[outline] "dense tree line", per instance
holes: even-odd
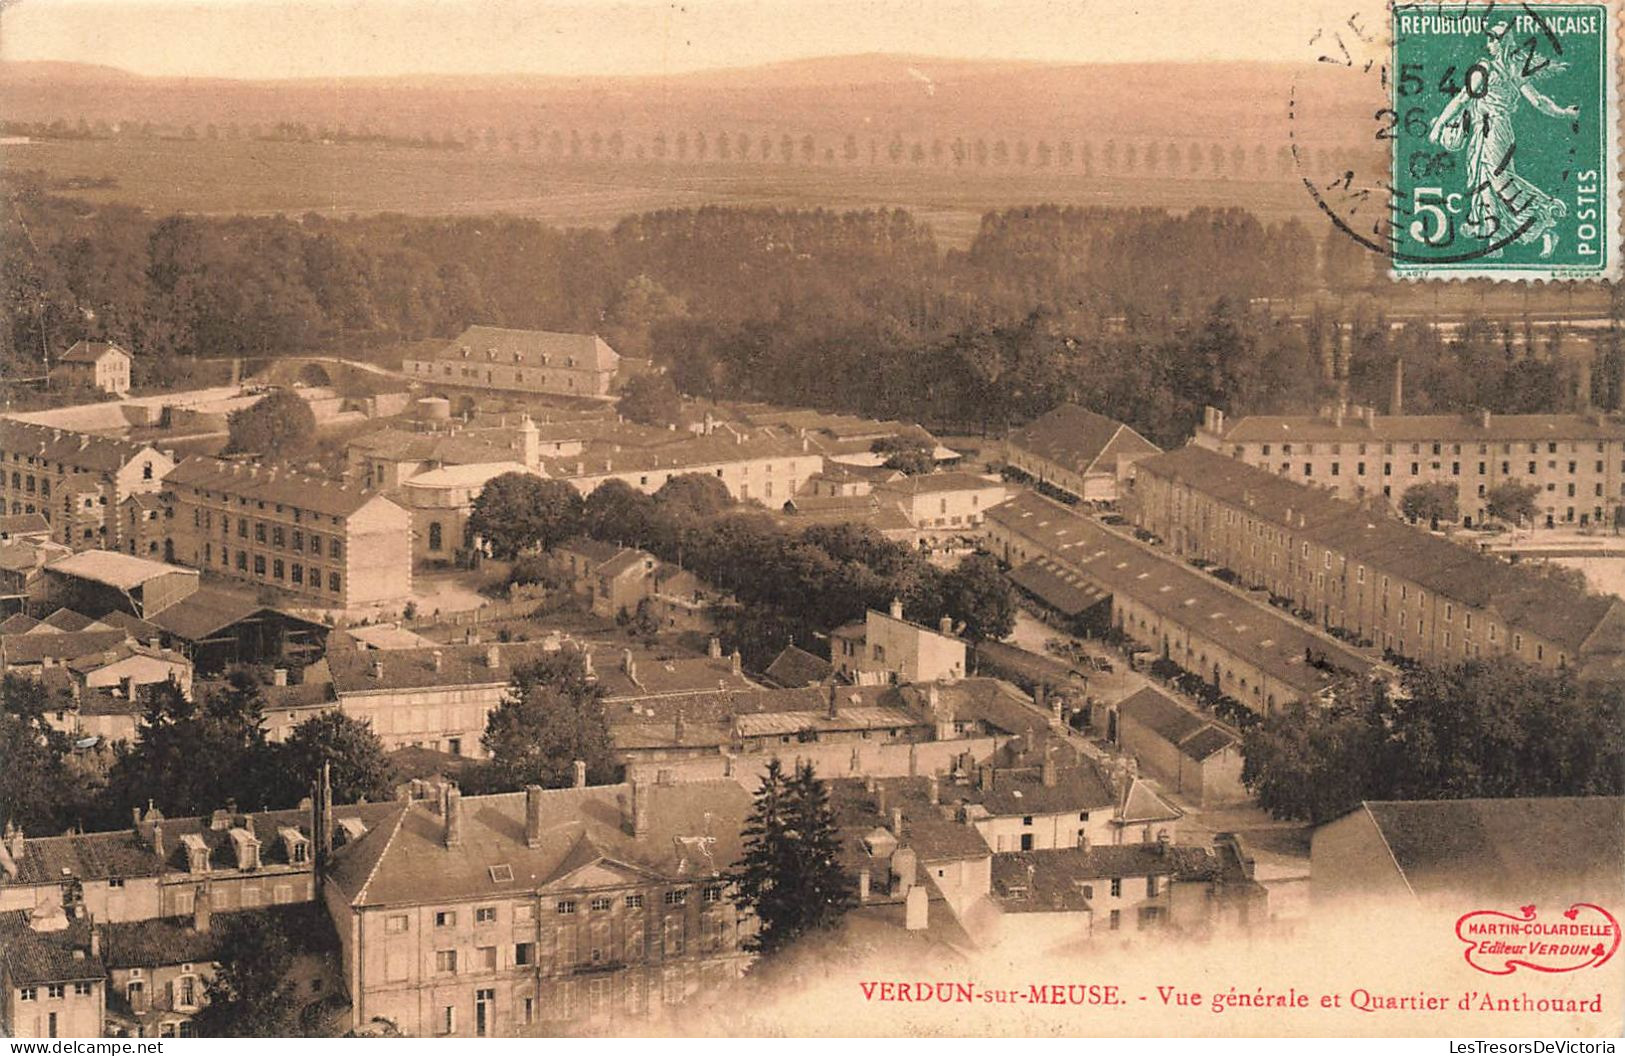
[[[1617,684],[1576,681],[1568,671],[1548,672],[1506,657],[1447,666],[1418,666],[1404,673],[1402,692],[1390,696],[1381,686],[1366,687],[1329,707],[1302,705],[1273,714],[1249,729],[1243,739],[1244,781],[1273,815],[1320,823],[1336,817],[1366,800],[1618,795],[1625,791],[1625,688]]]
[[[1407,407],[1413,410],[1556,410],[1575,400],[1575,379],[1560,363],[1562,335],[1534,339],[1526,328],[1474,321],[1449,334],[1419,324],[1396,329],[1377,313],[1342,320],[1280,311],[1314,287],[1358,289],[1372,281],[1374,256],[1351,258],[1343,236],[1316,237],[1297,221],[1266,223],[1239,209],[1197,209],[1179,217],[1161,210],[1035,207],[989,214],[967,252],[942,252],[928,228],[900,209],[851,212],[706,208],[633,215],[607,231],[556,228],[513,217],[155,217],[115,206],[91,207],[49,195],[24,176],[8,192],[0,234],[13,249],[4,278],[8,325],[0,329],[0,369],[59,355],[78,338],[115,340],[135,352],[137,382],[161,380],[200,357],[284,355],[452,335],[470,323],[599,332],[625,355],[652,357],[689,395],[770,400],[994,431],[1070,400],[1120,417],[1160,443],[1182,442],[1208,402],[1238,413],[1302,411],[1345,391],[1356,401],[1385,405],[1395,361],[1405,359]],[[629,408],[650,419],[669,415],[669,393],[641,392]],[[1600,403],[1619,400],[1619,381],[1604,375],[1591,386]],[[1620,359],[1616,344],[1605,346],[1600,374]]]

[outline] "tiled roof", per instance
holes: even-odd
[[[1221,502],[1248,510],[1252,517],[1283,526],[1300,538],[1419,585],[1439,595],[1476,608],[1495,610],[1508,622],[1578,652],[1589,643],[1599,647],[1609,643],[1592,641],[1603,622],[1611,621],[1625,632],[1625,604],[1613,596],[1591,596],[1510,566],[1503,561],[1404,524],[1381,512],[1340,498],[1326,490],[1309,487],[1204,448],[1191,445],[1137,463],[1136,472],[1182,483]],[[1620,651],[1624,633],[1609,648],[1596,651]]]
[[[36,631],[42,631],[46,628],[52,628],[64,632],[78,632],[117,629],[112,626],[70,609],[58,608],[40,621]]]
[[[586,558],[590,562],[596,565],[607,561],[621,553],[625,548],[617,544],[605,542],[585,536],[577,536],[556,545],[552,552],[556,555],[567,553]]]
[[[353,905],[431,904],[453,899],[536,890],[564,881],[571,872],[602,858],[605,868],[661,877],[672,883],[706,880],[731,867],[741,855],[741,831],[752,797],[736,782],[729,780],[671,785],[645,784],[638,793],[647,796],[648,829],[643,837],[633,837],[624,822],[634,790],[627,784],[544,790],[539,846],[526,846],[526,793],[461,797],[462,843],[456,848],[444,847],[444,818],[424,801],[390,804],[392,819],[336,855],[332,878]],[[513,880],[495,880],[492,867],[507,865]]]
[[[479,464],[511,460],[515,454],[512,448],[467,435],[436,433],[418,433],[394,429],[384,429],[357,437],[349,441],[348,448],[373,458],[401,462],[433,462],[445,465]]]
[[[37,534],[49,534],[50,526],[42,514],[36,513],[24,513],[26,514],[0,515],[0,540],[20,535]]]
[[[772,683],[787,688],[797,688],[822,682],[832,674],[833,668],[829,661],[803,650],[792,644],[785,647],[768,666],[764,674]]]
[[[13,986],[33,986],[42,984],[100,980],[106,978],[106,970],[100,961],[89,957],[89,925],[82,921],[72,922],[66,929],[55,931],[34,931],[30,927],[28,910],[0,911],[0,955]]]
[[[1371,818],[1410,889],[1419,894],[1458,891],[1506,893],[1509,897],[1532,898],[1559,885],[1580,884],[1579,893],[1598,898],[1619,895],[1622,885],[1621,861],[1625,861],[1625,797],[1556,797],[1552,798],[1418,801],[1368,801],[1360,808]],[[1588,882],[1597,884],[1598,895],[1585,886]]]
[[[1159,449],[1123,423],[1070,404],[1064,404],[1027,425],[1012,431],[1008,439],[1009,445],[1065,467],[1081,475],[1092,473],[1110,473],[1115,471],[1115,457],[1156,453]]]
[[[1147,782],[1136,778],[1130,781],[1115,821],[1123,825],[1129,825],[1160,821],[1173,821],[1183,816],[1182,812],[1160,796]]]
[[[114,438],[71,431],[9,418],[0,418],[0,454],[16,453],[101,474],[116,472],[141,456],[161,457],[148,445]]]
[[[23,633],[37,627],[42,621],[22,613],[16,613],[0,621],[0,636]]]
[[[1008,486],[1001,480],[971,473],[950,471],[911,476],[876,486],[876,491],[888,491],[904,495],[934,494],[944,492],[1002,489]]]
[[[1325,656],[1335,667],[1363,678],[1377,666],[1370,658],[1338,642],[1315,633],[1294,618],[1239,594],[1204,574],[1116,534],[1070,508],[1029,491],[988,511],[988,519],[1030,540],[1065,563],[1083,579],[1114,593],[1119,592],[1253,663],[1274,678],[1307,697],[1332,684],[1333,676],[1305,662],[1306,649]]]
[[[604,562],[595,569],[595,574],[613,579],[625,573],[641,569],[646,565],[651,569],[656,561],[653,555],[641,550],[627,549],[621,551],[614,557]]]
[[[413,476],[402,483],[405,489],[482,488],[491,480],[499,476],[514,474],[536,476],[531,470],[521,463],[512,460],[511,453],[503,452],[510,457],[500,461],[450,465],[426,471]]]
[[[112,664],[134,656],[139,656],[179,665],[191,666],[182,654],[168,649],[154,649],[147,646],[126,642],[111,649],[86,655],[69,660],[66,666],[78,674],[88,674]]]
[[[127,633],[122,630],[104,631],[68,632],[52,634],[38,633],[8,634],[0,637],[0,656],[6,664],[38,664],[48,658],[60,662],[116,648],[127,640]]]
[[[1019,734],[1032,730],[1047,730],[1049,722],[1048,714],[1032,707],[1031,698],[1013,685],[997,678],[973,677],[945,683],[899,687],[898,691],[906,705],[922,714],[931,715],[930,694],[935,690],[939,709],[959,721],[978,721],[1004,733]]]
[[[1073,617],[1110,598],[1110,594],[1096,586],[1075,570],[1047,556],[1041,556],[1010,571],[1009,576],[1012,583],[1064,616]]]
[[[589,478],[630,472],[663,471],[674,476],[698,468],[765,459],[790,458],[821,458],[815,453],[810,453],[799,440],[758,432],[748,436],[720,433],[704,436],[685,435],[673,442],[652,447],[628,447],[624,445],[595,442],[579,456],[542,459],[548,476],[564,479]]]
[[[864,779],[845,778],[828,781],[830,800],[841,833],[842,860],[850,872],[874,867],[863,841],[877,827],[890,830],[892,809],[899,808],[903,811],[903,832],[899,845],[913,849],[921,863],[984,858],[992,854],[985,840],[972,824],[956,820],[953,807],[929,804],[926,777],[875,779],[876,793],[869,793]],[[885,811],[878,809],[880,797],[883,792]]]
[[[1133,719],[1140,724],[1147,727],[1169,742],[1177,745],[1185,738],[1208,725],[1206,721],[1155,687],[1147,685],[1117,705],[1120,716]]]
[[[1082,910],[1091,907],[1082,890],[1083,885],[1116,879],[1166,876],[1185,881],[1218,879],[1220,866],[1216,856],[1205,848],[1152,843],[1099,846],[994,854],[992,864],[992,887],[1007,911],[1043,911]],[[1103,899],[1108,892],[1099,890],[1095,895]]]
[[[65,549],[55,547],[51,544],[31,541],[12,540],[0,543],[0,569],[15,572],[32,573],[44,567],[54,558],[65,552]]]
[[[663,659],[634,655],[637,680],[633,681],[624,669],[624,652],[607,655],[604,649],[595,652],[595,672],[607,702],[626,701],[647,701],[651,698],[691,694],[724,693],[741,690],[760,690],[758,686],[741,672],[735,672],[729,659],[704,657]]]
[[[254,598],[210,585],[205,585],[186,597],[152,616],[151,623],[180,638],[195,642],[212,636],[217,632],[266,608]]]
[[[73,345],[68,351],[59,357],[59,362],[96,363],[104,356],[110,353],[116,353],[130,359],[129,353],[115,344],[80,340]]]
[[[1222,436],[1225,443],[1296,441],[1457,442],[1528,442],[1616,440],[1625,439],[1625,417],[1572,414],[1491,414],[1487,422],[1478,414],[1466,415],[1375,415],[1369,426],[1362,417],[1347,415],[1340,426],[1335,419],[1323,416],[1250,416],[1237,419]]]
[[[320,902],[308,902],[246,910],[212,913],[208,932],[196,931],[191,917],[169,917],[102,925],[102,958],[109,969],[215,962],[221,952],[221,942],[233,923],[251,915],[266,920],[284,935],[294,953],[323,953],[336,951],[340,944],[331,920]]]
[[[992,788],[979,788],[975,783],[944,785],[942,795],[943,800],[980,804],[993,816],[1018,816],[1102,810],[1116,805],[1118,797],[1110,781],[1090,759],[1083,758],[1074,766],[1055,766],[1055,784],[1047,786],[1042,782],[1042,770],[1040,766],[992,770]]]
[[[313,477],[278,467],[263,468],[255,463],[230,462],[202,456],[193,456],[182,461],[164,478],[167,487],[184,487],[271,503],[341,518],[348,517],[372,501],[388,501],[374,492],[368,492],[356,486],[329,479]]]
[[[458,645],[449,644],[426,648],[380,650],[363,648],[347,632],[335,631],[329,638],[326,655],[334,689],[339,694],[419,688],[501,684],[510,682],[514,668],[534,661],[550,650],[546,642]],[[493,667],[487,661],[493,651],[498,663]],[[435,669],[435,656],[440,654],[440,670]]]
[[[463,362],[463,348],[469,349],[468,362],[492,362],[509,366],[564,368],[566,360],[574,359],[575,369],[614,371],[620,356],[596,335],[502,328],[476,325],[469,327],[437,354],[436,359],[441,362]],[[495,351],[495,359],[489,359],[487,352]]]
[[[1030,651],[1007,643],[992,641],[983,641],[975,644],[973,650],[977,670],[1000,677],[1025,680],[1035,683],[1042,682],[1052,686],[1059,686],[1086,678],[1085,673],[1054,657]]]

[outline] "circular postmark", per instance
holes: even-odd
[[[1543,272],[1553,277],[1601,269],[1611,259],[1608,85],[1613,33],[1606,7],[1593,3],[1390,3],[1374,19],[1357,15],[1315,33],[1316,83],[1307,91],[1309,73],[1295,79],[1288,105],[1288,135],[1298,178],[1319,209],[1344,236],[1387,259],[1394,274]],[[1345,146],[1328,168],[1326,139]],[[1329,90],[1337,106],[1326,106]]]

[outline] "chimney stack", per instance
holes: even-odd
[[[1051,788],[1056,786],[1058,779],[1057,767],[1053,755],[1052,749],[1046,747],[1041,769],[1041,779],[1044,787]]]
[[[860,903],[866,903],[869,899],[871,895],[871,875],[868,869],[859,870],[858,879],[858,899]]]
[[[903,811],[901,807],[894,806],[891,810],[891,827],[893,835],[901,840],[903,836]]]
[[[26,848],[24,830],[20,825],[11,831],[9,849],[13,861],[21,862]]]
[[[141,821],[141,812],[138,806],[131,806],[132,828],[138,831]]]
[[[90,960],[100,960],[101,954],[101,943],[99,930],[95,924],[94,917],[90,922],[89,953]]]
[[[166,856],[164,842],[164,837],[162,821],[154,822],[152,837],[152,847],[153,853],[159,860],[161,865]],[[21,835],[20,830],[18,834],[19,840]],[[12,857],[17,857],[15,852]]]
[[[444,835],[444,845],[448,848],[458,848],[462,842],[462,812],[460,791],[454,787],[447,790],[445,802]]]
[[[1480,408],[1478,415],[1478,421],[1479,427],[1486,430],[1490,428],[1492,418],[1491,411],[1487,408]]]
[[[685,736],[686,729],[683,712],[679,707],[676,712],[674,723],[674,739],[680,746]]]
[[[273,686],[278,687],[286,687],[288,683],[288,672],[286,668],[279,668],[273,669]]]
[[[927,776],[927,793],[928,803],[934,806],[939,804],[940,800],[939,778],[934,774]]]
[[[501,658],[500,655],[500,646],[493,644],[486,649],[485,660],[487,667],[494,670],[500,667]]]
[[[584,788],[587,784],[587,764],[582,760],[576,760],[572,762],[573,783],[573,787],[578,788]]]
[[[648,834],[649,826],[649,793],[646,780],[634,779],[631,786],[632,835],[636,838],[642,838]]]
[[[903,620],[903,604],[899,598],[894,597],[891,601],[889,611],[891,618],[898,620]]]
[[[1399,416],[1403,414],[1403,384],[1404,368],[1403,357],[1396,360],[1394,369],[1389,413],[1393,416]]]
[[[709,639],[708,646],[708,656],[714,660],[722,658],[722,650],[720,638],[714,636]]]
[[[832,721],[837,719],[839,715],[838,698],[838,690],[833,681],[827,686],[827,718]]]
[[[596,677],[594,668],[592,651],[586,648],[583,652],[583,673],[585,678],[592,679]]]
[[[978,771],[978,787],[984,791],[992,790],[995,783],[994,771],[992,766],[988,765],[982,765]]]
[[[432,652],[432,668],[435,673],[441,673],[443,670],[443,655],[442,651],[437,649]]]
[[[374,657],[372,661],[371,670],[371,675],[373,679],[382,680],[384,672],[382,659],[378,657]]]
[[[537,785],[526,785],[525,790],[526,799],[525,828],[526,846],[530,848],[540,847],[541,841],[542,796],[544,790]]]
[[[939,621],[939,630],[942,635],[950,637],[953,633],[953,620],[949,615],[943,615]]]
[[[735,648],[730,655],[730,670],[736,677],[742,673],[742,657],[738,648]]]
[[[211,923],[211,912],[209,887],[205,885],[194,892],[193,914],[193,929],[200,934],[205,934],[210,931]]]

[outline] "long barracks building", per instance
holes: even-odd
[[[1037,494],[1025,493],[988,511],[989,549],[1016,568],[1013,578],[1041,601],[1073,595],[1095,598],[1100,609],[1108,606],[1111,626],[1217,686],[1220,691],[1261,714],[1293,702],[1323,696],[1345,677],[1366,678],[1383,671],[1371,658],[1290,616],[1180,562],[1111,531],[1088,516]]]
[[[1305,416],[1248,416],[1227,425],[1223,412],[1208,407],[1194,443],[1303,484],[1328,487],[1347,500],[1380,497],[1395,506],[1412,484],[1438,482],[1455,484],[1464,521],[1477,524],[1485,518],[1485,497],[1489,491],[1507,482],[1536,487],[1539,518],[1547,524],[1625,524],[1625,417],[1600,413],[1497,415],[1484,410],[1472,415],[1380,415],[1368,407]]]
[[[1203,448],[1191,446],[1139,462],[1124,508],[1139,526],[1162,537],[1176,555],[1212,561],[1234,572],[1245,586],[1265,589],[1314,614],[1317,625],[1341,629],[1401,656],[1436,663],[1505,653],[1546,668],[1579,667],[1582,673],[1619,665],[1625,652],[1625,600],[1585,594],[1394,520],[1381,507],[1353,503]]]

